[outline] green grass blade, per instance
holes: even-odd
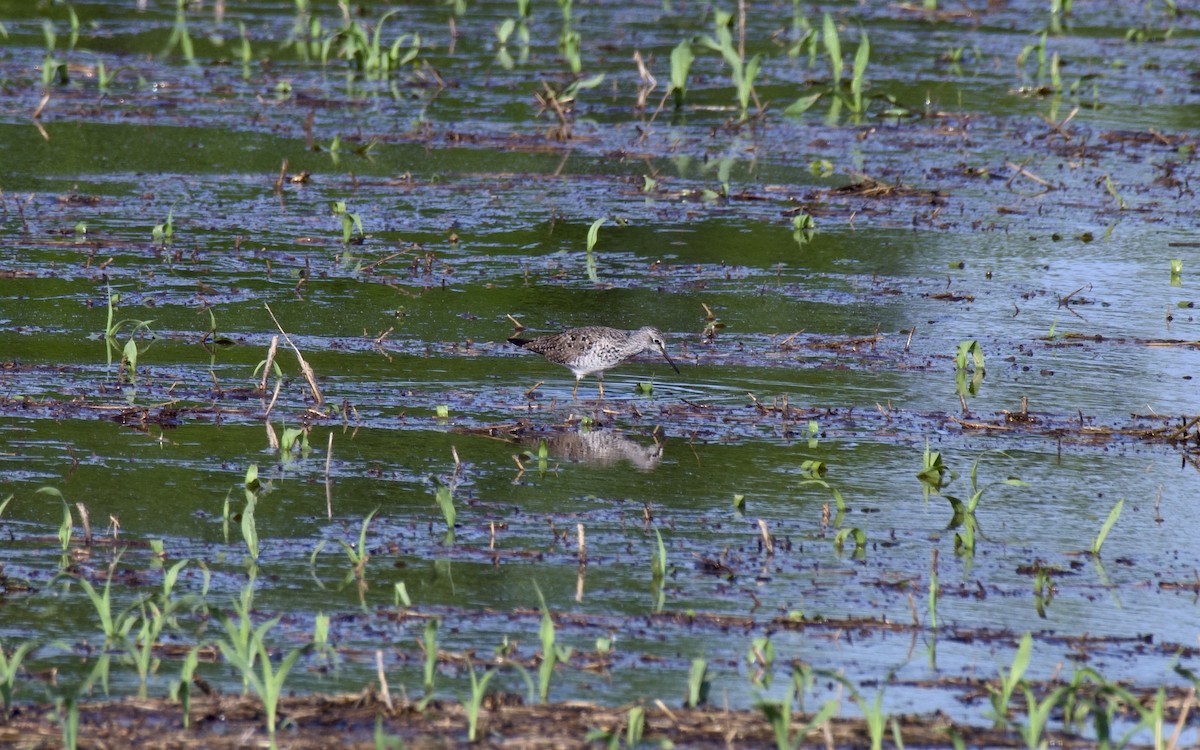
[[[1100,530],[1091,547],[1091,551],[1094,556],[1099,556],[1101,548],[1108,534],[1120,515],[1125,501],[1122,497],[1114,506],[1110,511],[1106,520]]]

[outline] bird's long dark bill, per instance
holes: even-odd
[[[676,372],[677,374],[681,374],[678,368],[673,361],[669,356],[664,348],[660,347],[660,351],[668,362]]]

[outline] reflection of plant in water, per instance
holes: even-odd
[[[976,396],[986,374],[984,352],[976,339],[970,339],[959,342],[955,355],[956,373],[956,390],[963,403],[964,412],[966,412],[965,399],[966,395]]]
[[[558,46],[559,50],[571,71],[575,75],[579,75],[582,69],[582,63],[580,55],[581,35],[573,26],[572,16],[573,0],[557,0],[562,14],[562,28],[559,35]]]
[[[750,648],[746,655],[746,664],[754,670],[750,673],[750,680],[752,685],[765,689],[770,687],[773,679],[773,672],[775,653],[774,645],[768,636],[759,636],[752,639]]]
[[[43,20],[43,33],[46,49],[46,53],[42,66],[42,82],[43,88],[49,88],[51,84],[56,82],[60,85],[65,85],[69,83],[69,69],[67,60],[61,60],[56,56],[57,42],[57,32],[53,23],[48,20]],[[80,25],[78,17],[73,7],[67,3],[71,32],[66,47],[67,55],[73,51],[77,43]]]
[[[793,216],[792,222],[793,230],[793,238],[798,247],[802,247],[814,238],[816,231],[816,222],[810,214],[802,212]]]
[[[929,495],[938,493],[947,481],[948,468],[945,464],[940,451],[932,451],[929,446],[927,439],[922,459],[922,470],[916,474],[921,483],[924,497],[927,501]]]
[[[508,41],[515,31],[520,50],[517,62],[523,63],[527,62],[529,54],[530,36],[529,24],[531,16],[530,7],[530,0],[517,0],[517,12],[515,18],[506,18],[495,29],[498,46],[496,57],[497,62],[507,70],[514,66],[514,62],[507,48]]]

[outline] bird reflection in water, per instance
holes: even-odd
[[[644,444],[623,436],[621,432],[610,430],[590,430],[528,436],[521,441],[532,447],[531,454],[536,456],[542,439],[546,442],[548,453],[558,459],[600,466],[610,466],[626,460],[640,470],[651,470],[657,467],[662,459],[664,445],[659,442]]]

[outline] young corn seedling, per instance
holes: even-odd
[[[346,201],[331,201],[330,206],[332,214],[340,220],[343,246],[348,246],[353,241],[360,245],[365,238],[361,215],[347,211]],[[355,238],[355,229],[358,233]]]
[[[587,234],[586,257],[586,267],[589,280],[593,283],[599,283],[595,258],[593,250],[598,240],[598,233],[601,226],[605,223],[607,219],[602,217],[594,221],[590,226]]]
[[[665,579],[667,572],[667,552],[660,532],[656,527],[655,531],[657,546],[651,560],[651,570],[652,576],[651,585],[655,597],[654,612],[661,612],[665,603]]]
[[[856,690],[851,691],[852,697],[862,714],[867,727],[871,750],[882,750],[883,742],[887,721],[887,716],[883,709],[882,701],[885,690],[881,687],[876,694],[874,699],[869,705],[864,697]],[[897,738],[896,746],[902,748],[903,744],[898,738],[899,731],[894,719],[892,725]]]
[[[253,492],[246,490],[245,495],[246,502],[241,515],[240,528],[252,565],[257,564],[260,555],[259,538],[257,532],[255,516],[257,497]]]
[[[1010,668],[1006,671],[1003,667],[999,667],[999,686],[994,686],[990,684],[986,685],[992,707],[992,716],[995,728],[1001,728],[1009,722],[1008,713],[1008,707],[1013,695],[1022,684],[1022,678],[1030,662],[1032,651],[1032,636],[1027,632],[1021,639]]]
[[[389,735],[384,728],[383,717],[383,713],[377,713],[376,718],[373,738],[375,750],[405,750],[405,746],[401,738]]]
[[[507,18],[497,27],[495,32],[498,42],[497,61],[506,69],[511,69],[515,63],[507,49],[507,43],[515,31],[520,49],[517,61],[523,64],[528,61],[530,38],[530,0],[517,0],[517,13],[515,18]]]
[[[1052,713],[1060,707],[1060,703],[1069,690],[1068,686],[1060,686],[1051,691],[1043,700],[1039,701],[1031,688],[1022,682],[1021,687],[1025,697],[1027,706],[1026,723],[1018,725],[1019,731],[1028,748],[1035,750],[1045,746],[1046,742],[1042,738]]]
[[[418,643],[424,654],[424,677],[423,684],[426,700],[431,699],[433,695],[438,653],[438,641],[437,634],[440,622],[437,618],[432,618],[427,622],[423,636],[418,638]]]
[[[843,65],[840,41],[836,25],[831,15],[827,11],[823,17],[823,21],[821,39],[830,62],[832,86],[834,91],[840,91],[843,72]]]
[[[198,666],[200,645],[198,644],[190,649],[184,659],[178,680],[173,681],[170,693],[171,699],[180,703],[182,714],[182,723],[185,730],[190,727],[191,685],[195,671]]]
[[[397,610],[400,610],[402,605],[407,608],[412,606],[411,600],[404,582],[396,582],[394,585],[394,605]]]
[[[487,683],[496,675],[496,668],[487,669],[482,677],[478,677],[473,664],[468,660],[468,672],[471,684],[470,698],[464,704],[468,720],[468,742],[476,742],[479,712],[486,693]]]
[[[330,642],[330,636],[331,616],[319,611],[314,617],[313,633],[311,642],[313,650],[322,657],[326,664],[331,665],[336,664],[338,657],[337,651]]]
[[[497,41],[497,47],[496,60],[504,70],[511,70],[514,66],[514,62],[512,57],[508,50],[507,45],[509,39],[517,26],[517,20],[510,18],[506,18],[495,29],[495,34]]]
[[[1026,45],[1018,54],[1016,61],[1017,66],[1023,76],[1026,62],[1032,53],[1037,61],[1037,68],[1035,80],[1040,81],[1043,79],[1047,66],[1047,42],[1048,34],[1043,31],[1037,44],[1030,45]]]
[[[538,445],[537,452],[525,451],[521,457],[526,461],[536,461],[539,473],[545,475],[549,469],[549,453],[547,441],[544,439],[540,439]]]
[[[268,733],[273,747],[275,740],[278,704],[286,678],[296,662],[309,646],[291,650],[282,660],[277,668],[273,664],[264,642],[266,633],[277,625],[281,616],[268,621],[253,629],[247,641],[235,643],[218,639],[217,645],[226,661],[242,673],[244,684],[249,684],[262,701]],[[258,669],[254,668],[257,659]]]
[[[801,486],[815,485],[829,490],[835,502],[837,511],[833,526],[840,526],[846,507],[842,493],[823,479],[828,473],[827,465],[823,461],[814,460],[806,460],[801,463],[800,472],[802,478],[800,482]]]
[[[194,47],[187,23],[187,10],[188,0],[176,0],[176,15],[170,36],[161,54],[162,58],[168,56],[178,47],[182,55],[189,65],[195,65]]]
[[[568,662],[574,650],[568,647],[564,648],[556,644],[556,632],[554,622],[542,593],[535,583],[535,588],[538,594],[542,615],[539,635],[542,648],[540,662],[538,668],[538,690],[541,703],[546,704],[548,699],[550,684],[555,666],[559,662]]]
[[[4,718],[6,721],[10,717],[17,676],[22,666],[24,660],[38,645],[36,641],[30,640],[23,643],[10,653],[5,652],[1,643],[0,646],[0,697],[3,701]]]
[[[645,706],[634,706],[628,710],[627,717],[626,748],[634,748],[640,745],[644,733],[645,721]]]
[[[252,666],[257,654],[253,641],[253,631],[251,614],[253,610],[254,588],[257,569],[252,567],[247,583],[243,588],[238,598],[234,600],[234,612],[236,616],[236,623],[231,617],[222,617],[221,621],[227,636],[223,642],[237,651],[241,661]],[[250,687],[248,675],[243,670],[243,694],[247,693]]]
[[[78,747],[79,729],[79,697],[78,692],[67,696],[57,696],[55,700],[55,714],[60,725],[62,736],[62,745],[65,750],[74,750]]]
[[[100,621],[101,628],[104,634],[106,647],[125,648],[129,642],[128,635],[139,618],[132,611],[139,606],[140,602],[120,612],[115,612],[111,592],[111,586],[114,573],[120,558],[119,553],[109,569],[103,589],[99,591],[85,578],[81,577],[77,579],[87,596]]]
[[[365,568],[371,556],[366,547],[366,536],[371,521],[380,509],[376,508],[365,517],[361,526],[357,544],[353,546],[342,540],[338,540],[350,561],[351,569],[346,577],[346,582],[353,580],[363,581]]]
[[[435,499],[443,515],[447,529],[443,541],[446,546],[454,545],[455,526],[457,513],[454,501],[454,492],[451,486],[438,483],[435,492]]]
[[[834,545],[835,549],[839,554],[843,551],[845,544],[848,539],[853,538],[855,546],[853,555],[857,558],[863,558],[866,552],[865,547],[867,538],[865,533],[860,527],[846,527],[838,530],[835,535],[834,540]]]
[[[1156,718],[1154,705],[1145,708],[1140,699],[1123,686],[1105,678],[1094,670],[1085,667],[1077,670],[1067,688],[1061,707],[1065,721],[1069,726],[1080,727],[1090,717],[1096,746],[1102,748],[1117,748],[1126,747],[1135,735],[1147,728],[1152,728]],[[1113,731],[1121,726],[1121,718],[1135,712],[1143,718],[1120,737],[1114,737]],[[1164,747],[1161,743],[1154,747]]]
[[[812,216],[806,213],[801,213],[794,216],[792,220],[793,230],[793,239],[797,244],[800,249],[815,237],[816,229],[815,221]]]
[[[308,440],[309,430],[303,427],[284,428],[279,441],[279,445],[282,463],[289,464],[294,458],[294,454],[299,453],[302,457],[310,454],[311,448]]]
[[[168,215],[165,221],[155,225],[152,229],[152,239],[154,243],[161,247],[171,242],[174,236],[173,215],[175,204],[173,204],[169,210]]]
[[[805,736],[813,729],[820,726],[831,719],[838,710],[838,702],[835,698],[827,701],[806,724],[798,729],[795,733],[791,732],[792,706],[797,697],[797,680],[793,679],[790,683],[781,700],[772,700],[760,699],[755,705],[763,714],[772,728],[777,750],[794,750],[803,744]]]
[[[140,353],[148,349],[149,345],[139,350],[135,336],[144,341],[148,338],[153,341],[153,334],[149,326],[153,321],[143,321],[127,319],[114,321],[115,306],[120,302],[120,294],[112,292],[110,288],[107,293],[107,318],[103,334],[106,344],[107,365],[112,366],[112,356],[114,351],[121,351],[120,372],[128,372],[131,384],[135,377],[137,360]],[[129,337],[123,347],[118,343],[117,338],[127,328]]]
[[[798,57],[807,50],[810,66],[815,62],[817,51],[817,35],[811,23],[802,11],[802,0],[792,0],[792,22],[791,37],[787,52],[788,56],[793,58]]]
[[[1107,193],[1117,201],[1119,210],[1124,211],[1128,209],[1128,204],[1116,188],[1116,184],[1112,179],[1110,175],[1105,175],[1104,180],[1104,185]]]
[[[978,533],[978,524],[976,516],[976,510],[984,492],[991,485],[980,487],[978,483],[978,464],[989,451],[985,451],[979,455],[973,463],[970,473],[971,495],[968,501],[964,502],[956,496],[944,495],[952,507],[953,515],[947,529],[960,529],[955,535],[955,546],[956,552],[969,555],[973,554]],[[1016,477],[1009,477],[996,484],[1022,487],[1029,485]]]
[[[961,341],[958,345],[955,356],[956,370],[956,390],[960,397],[977,395],[985,374],[985,360],[983,351],[977,340],[972,339]]]
[[[43,31],[47,52],[43,64],[42,78],[43,88],[48,89],[56,80],[61,85],[69,84],[69,67],[68,60],[59,60],[55,54],[57,46],[57,33],[55,27],[49,20],[43,20]],[[66,4],[70,27],[70,32],[65,51],[67,56],[74,52],[80,33],[80,22],[77,14],[73,6]],[[6,29],[3,36],[7,37]]]
[[[150,675],[158,669],[159,661],[153,653],[167,620],[167,614],[150,601],[142,600],[140,613],[141,626],[137,636],[131,646],[130,652],[139,676],[138,698],[147,697],[147,686]]]
[[[244,81],[248,81],[251,76],[251,65],[253,61],[253,53],[251,43],[244,22],[239,20],[238,23],[240,46],[236,56],[240,60],[242,67],[242,76]]]
[[[940,451],[932,451],[929,446],[928,440],[926,440],[922,461],[921,471],[917,473],[917,478],[921,481],[924,498],[928,500],[929,495],[939,493],[946,482],[946,476],[949,471],[945,464]]]
[[[39,493],[56,495],[62,501],[63,517],[58,530],[58,537],[63,560],[67,559],[73,535],[73,517],[69,506],[59,491],[54,488],[44,487],[36,491]]]
[[[753,56],[747,63],[743,54],[734,43],[732,30],[735,14],[718,9],[714,11],[715,37],[701,37],[700,42],[708,48],[720,53],[730,70],[730,76],[736,92],[740,115],[739,122],[744,122],[748,117],[750,101],[754,96],[754,81],[760,71],[762,59],[761,54]]]
[[[1053,600],[1056,590],[1050,571],[1040,567],[1035,574],[1034,584],[1035,608],[1040,618],[1046,618],[1045,607]]]
[[[373,33],[369,33],[367,28],[357,20],[348,20],[342,28],[327,37],[321,51],[323,63],[327,60],[329,51],[335,46],[338,57],[346,60],[357,74],[369,80],[385,79],[405,65],[416,62],[421,50],[421,38],[419,34],[403,34],[396,39],[389,49],[385,47],[382,35],[386,21],[392,16],[401,12],[398,8],[384,14],[375,24]]]
[[[674,94],[674,105],[676,110],[682,109],[686,99],[690,70],[695,58],[690,42],[685,39],[673,48],[670,58],[671,65],[670,84],[667,93],[669,95]]]
[[[865,30],[862,30],[860,42],[855,56],[850,87],[851,94],[850,105],[851,112],[856,115],[861,115],[865,113],[866,108],[863,98],[863,93],[865,74],[869,60],[870,50],[869,38]]]
[[[60,85],[65,85],[69,83],[69,69],[66,61],[58,59],[55,53],[57,45],[57,33],[52,23],[48,20],[43,20],[43,34],[47,51],[42,64],[42,83],[43,89],[49,89],[56,81]]]
[[[711,685],[708,675],[707,660],[697,657],[692,660],[687,679],[687,692],[685,704],[688,708],[694,709],[705,704],[707,701]]]
[[[1095,557],[1099,557],[1101,548],[1107,536],[1118,519],[1123,508],[1124,503],[1124,499],[1120,499],[1110,511],[1106,520],[1095,538],[1091,547],[1091,554]]]

